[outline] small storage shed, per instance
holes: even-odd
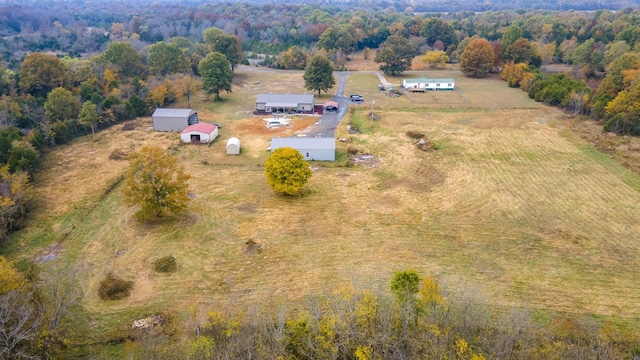
[[[293,148],[297,150],[301,153],[305,160],[335,161],[336,146],[334,138],[317,138],[295,137],[282,138],[276,137],[271,139],[271,152],[278,148],[287,147]]]
[[[417,91],[422,92],[428,90],[453,90],[455,87],[455,80],[451,78],[410,78],[412,79],[406,78],[408,79],[403,79],[402,87],[408,91]]]
[[[163,131],[167,132],[174,131],[181,131],[190,126],[198,123],[198,116],[197,112],[191,109],[181,109],[157,108],[152,115],[153,126],[155,131]]]
[[[240,141],[237,137],[233,137],[229,139],[228,140],[226,146],[226,151],[227,155],[239,155],[240,153]]]
[[[307,94],[259,94],[256,100],[256,110],[271,113],[313,113],[315,104],[314,96]]]
[[[181,138],[182,142],[187,143],[209,143],[213,141],[218,135],[218,126],[206,123],[198,123],[193,125],[190,125],[184,129],[181,133]]]

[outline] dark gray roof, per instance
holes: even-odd
[[[270,106],[295,107],[299,104],[314,104],[314,96],[307,94],[259,94],[257,98],[256,103],[264,103]]]
[[[196,112],[191,109],[182,109],[162,108],[157,108],[151,117],[189,117],[192,113]]]
[[[302,149],[307,150],[335,150],[336,146],[334,137],[328,138],[318,138],[296,137],[274,137],[271,141],[271,149],[273,150],[284,147],[289,147],[300,150]]]

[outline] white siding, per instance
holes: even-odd
[[[240,141],[238,138],[232,137],[227,141],[226,150],[227,155],[239,155],[240,153]]]
[[[301,153],[305,160],[331,161],[335,161],[335,138],[316,138],[292,137],[290,138],[272,138],[271,143],[271,147],[272,151],[278,148],[289,147],[297,150]]]

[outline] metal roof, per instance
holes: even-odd
[[[318,138],[296,137],[287,137],[283,138],[279,137],[274,137],[271,141],[271,149],[274,150],[278,148],[289,147],[300,150],[335,150],[336,146],[334,137],[326,138]]]
[[[256,103],[264,103],[269,106],[290,107],[296,107],[300,104],[314,104],[314,96],[307,94],[259,94],[257,97]]]
[[[217,129],[217,126],[215,125],[210,124],[206,123],[198,123],[189,126],[182,131],[181,133],[197,132],[208,134],[210,134]]]
[[[152,116],[153,117],[189,117],[192,113],[196,112],[191,109],[184,109],[162,108],[157,108],[154,112]]]
[[[403,80],[407,83],[454,83],[456,79],[450,78],[427,78],[424,77],[420,78],[408,78]]]
[[[231,145],[235,145],[239,147],[240,145],[240,141],[239,139],[235,137],[230,137],[227,142],[227,146]]]

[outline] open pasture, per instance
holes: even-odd
[[[378,89],[380,80],[376,74],[370,73],[353,74],[347,78],[345,94],[359,93],[365,97],[365,105],[371,106],[371,100],[375,101],[376,107],[394,109],[414,109],[418,111],[422,109],[490,109],[531,108],[536,109],[541,107],[539,104],[529,99],[527,93],[517,89],[508,88],[503,80],[494,75],[484,79],[472,79],[464,77],[459,71],[443,70],[439,71],[414,71],[398,76],[385,75],[385,79],[397,90],[401,90],[402,81],[406,78],[426,77],[431,78],[454,78],[456,82],[455,90],[442,91],[410,92],[403,91],[403,95],[396,97],[388,97],[385,92]]]
[[[162,308],[186,317],[189,308],[209,309],[224,303],[250,304],[276,298],[297,301],[307,295],[327,292],[342,286],[386,289],[395,270],[413,268],[424,276],[432,276],[449,291],[473,294],[484,304],[602,317],[637,330],[640,266],[640,179],[556,126],[564,114],[524,99],[521,90],[499,87],[496,79],[467,80],[458,75],[463,92],[475,106],[445,108],[428,106],[387,106],[375,111],[381,117],[360,134],[347,134],[345,118],[336,135],[347,139],[347,144],[375,157],[375,163],[342,167],[314,162],[314,174],[299,197],[279,197],[270,190],[263,173],[270,130],[257,126],[262,120],[249,116],[225,116],[220,137],[210,146],[177,145],[177,134],[158,134],[148,130],[149,120],[137,120],[137,129],[127,132],[117,126],[58,148],[46,156],[47,169],[37,180],[37,196],[45,206],[34,213],[34,225],[14,236],[22,255],[35,259],[58,241],[63,249],[56,261],[80,266],[85,308],[94,328],[87,333],[98,339],[105,329],[115,328]],[[129,151],[149,142],[171,149],[192,176],[190,183],[191,202],[187,213],[143,225],[132,219],[133,209],[123,205],[117,180],[127,163],[107,158],[114,147]],[[131,297],[117,302],[101,302],[97,295],[97,284],[109,271],[135,282]],[[171,253],[178,260],[178,271],[170,276],[152,272],[151,261]],[[248,88],[235,89],[222,106],[251,109],[253,99]],[[242,133],[243,151],[238,157],[223,155],[225,139]],[[426,152],[418,150],[406,132],[423,133],[439,150]],[[348,91],[368,94],[358,83],[375,75],[359,74],[349,76]],[[494,104],[482,106],[481,89],[494,89]],[[264,82],[263,73],[246,71],[246,83]],[[260,251],[246,251],[249,239],[259,244]],[[362,107],[353,116],[366,119],[369,109]],[[296,129],[276,129],[286,134]],[[210,116],[224,116],[214,110]]]

